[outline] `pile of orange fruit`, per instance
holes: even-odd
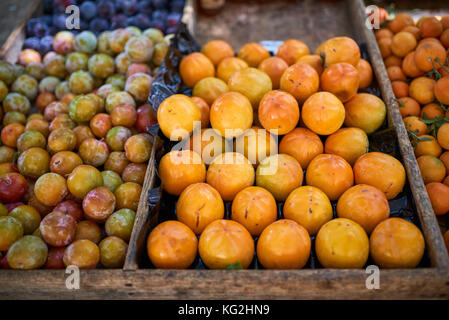
[[[447,214],[449,210],[449,64],[449,15],[439,18],[430,16],[421,18],[416,22],[408,13],[401,13],[384,23],[385,27],[374,32],[376,39],[387,69],[403,120],[415,149],[415,153],[421,173],[435,213],[439,216]],[[449,244],[449,233],[445,233],[445,239]]]
[[[406,175],[402,163],[388,154],[369,151],[368,136],[383,125],[387,109],[381,99],[363,90],[372,83],[372,70],[368,61],[361,59],[360,48],[352,38],[336,37],[323,42],[314,53],[300,40],[292,39],[285,41],[273,57],[262,45],[253,42],[245,44],[236,54],[226,41],[216,40],[206,43],[201,51],[186,55],[181,61],[179,71],[184,84],[193,89],[193,97],[177,93],[165,99],[158,108],[157,118],[162,134],[185,147],[167,153],[160,159],[158,172],[165,192],[179,197],[176,204],[176,220],[163,221],[152,230],[147,239],[148,258],[156,268],[190,268],[195,262],[198,254],[205,266],[212,269],[249,268],[256,252],[258,262],[266,269],[298,269],[307,265],[313,245],[310,237],[315,237],[314,249],[321,265],[326,268],[362,268],[370,256],[381,268],[414,268],[421,260],[426,246],[421,231],[413,224],[404,219],[391,217],[388,200],[396,198],[405,185]],[[224,202],[230,203],[231,211],[227,217]],[[336,202],[336,218],[331,202]],[[195,123],[201,123],[201,130],[196,130]]]

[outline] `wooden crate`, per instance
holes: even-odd
[[[306,42],[313,45],[330,37],[338,35],[348,35],[362,40],[367,44],[374,71],[388,109],[389,123],[396,131],[408,178],[416,204],[426,242],[431,258],[432,267],[428,268],[399,270],[380,270],[380,290],[367,290],[365,283],[368,276],[363,269],[336,270],[332,269],[272,270],[240,270],[236,271],[216,270],[175,270],[139,269],[137,258],[145,248],[146,233],[151,224],[147,202],[147,193],[154,185],[156,170],[152,165],[147,172],[124,270],[82,270],[80,274],[81,285],[79,290],[68,290],[65,285],[67,274],[62,270],[40,270],[26,271],[0,270],[0,296],[5,299],[150,299],[349,299],[449,299],[449,258],[421,178],[420,173],[397,106],[394,102],[393,93],[372,32],[364,27],[365,8],[361,0],[352,0],[344,2],[316,2],[312,0],[306,0],[295,4],[299,6],[314,7],[316,26],[320,26],[314,41],[309,41],[308,37],[313,37],[315,27],[307,24],[301,29],[295,29],[294,25],[286,25],[285,37],[302,38]],[[266,40],[270,30],[265,32],[264,26],[259,26],[260,31],[254,30],[244,42],[251,40]],[[300,7],[297,15],[292,21],[300,21],[302,17]],[[153,148],[150,162],[154,163],[156,148]],[[201,21],[197,21],[196,31],[202,29]],[[231,4],[229,9],[235,9],[236,4]],[[282,13],[287,14],[291,7]],[[307,33],[306,39],[300,36]],[[257,35],[266,37],[257,39]],[[305,10],[304,15],[311,13]],[[332,20],[332,24],[326,24]]]

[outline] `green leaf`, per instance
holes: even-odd
[[[240,261],[236,262],[238,263],[232,264],[228,264],[226,267],[227,270],[239,270],[243,269],[243,267]]]

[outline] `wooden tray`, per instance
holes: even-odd
[[[68,290],[65,285],[67,276],[63,270],[40,270],[26,271],[0,270],[0,296],[4,299],[205,299],[427,299],[449,299],[449,258],[426,192],[397,106],[394,102],[392,90],[372,32],[364,27],[365,8],[361,0],[352,0],[344,2],[318,2],[310,0],[285,4],[283,11],[276,13],[289,21],[285,26],[283,39],[289,37],[299,38],[314,46],[331,36],[348,35],[367,43],[372,65],[388,109],[389,125],[395,128],[404,162],[431,259],[431,268],[380,271],[380,290],[367,290],[365,283],[368,276],[363,269],[339,270],[332,269],[298,270],[241,270],[237,271],[215,270],[174,270],[138,269],[137,258],[145,243],[145,229],[150,225],[146,193],[153,187],[156,176],[154,165],[147,172],[124,270],[81,270],[80,275],[80,290]],[[273,22],[264,19],[256,29],[253,25],[253,35],[241,41],[266,40],[268,35],[275,36],[265,25]],[[237,4],[231,3],[220,16],[212,18],[219,24],[226,15],[227,10],[236,9]],[[192,24],[195,31],[203,29],[202,18]],[[240,4],[243,12],[254,4]],[[280,0],[267,6],[279,6]],[[155,151],[154,147],[150,161],[154,161]],[[301,24],[303,18],[312,23]],[[265,37],[257,39],[256,34]],[[239,46],[230,41],[235,48]]]

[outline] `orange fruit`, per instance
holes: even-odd
[[[385,59],[391,56],[392,56],[391,46],[392,40],[392,38],[388,38],[386,37],[378,40],[378,46],[381,53],[383,59]]]
[[[324,69],[323,64],[323,60],[319,55],[313,54],[310,54],[302,56],[295,62],[297,63],[299,62],[308,64],[309,65],[315,69],[319,76],[320,75],[321,75]]]
[[[443,162],[438,158],[434,156],[430,155],[423,155],[419,157],[418,156],[417,161],[425,185],[431,182],[442,182],[446,175],[446,168]]]
[[[390,67],[391,66],[397,66],[401,67],[403,62],[403,58],[402,60],[401,58],[391,55],[386,58],[385,57],[384,63],[386,68]]]
[[[342,125],[345,119],[345,108],[340,100],[334,95],[328,92],[319,92],[310,96],[304,103],[302,109],[302,120],[307,127],[314,132],[320,135],[329,135],[337,131]]]
[[[330,154],[321,154],[317,156],[310,162],[306,172],[306,181],[307,185],[314,186],[320,189],[328,196],[330,200],[337,200],[343,192],[344,192],[354,184],[354,175],[351,167],[341,156]]]
[[[445,166],[447,171],[446,175],[449,175],[449,151],[446,151],[440,155],[439,159],[443,162]]]
[[[378,223],[388,218],[390,214],[390,210],[387,198],[384,193],[375,187],[363,184],[359,184],[350,188],[342,194],[337,203],[337,213],[339,218],[346,218],[354,221],[361,225],[368,234],[372,232]]]
[[[403,68],[402,69],[402,70],[405,75],[412,78],[416,78],[421,76],[425,73],[417,67],[415,60],[415,51],[411,51],[413,52],[408,53],[402,61],[402,63],[398,66]]]
[[[381,39],[382,38],[393,38],[394,35],[392,31],[388,29],[384,28],[376,30],[375,31],[375,37],[377,41]]]
[[[415,99],[408,97],[403,97],[398,99],[398,103],[399,109],[400,112],[402,117],[415,116],[419,116],[421,109],[419,104]]]
[[[444,111],[440,105],[436,103],[430,103],[424,106],[423,106],[420,113],[420,117],[427,120],[431,120],[444,115]]]
[[[426,134],[427,130],[427,125],[416,116],[408,116],[403,119],[405,127],[409,130],[413,132],[418,136],[420,136]]]
[[[440,41],[446,49],[449,48],[449,31],[445,30],[444,30],[440,37]]]
[[[214,130],[209,128],[210,129],[201,129],[201,131],[194,131],[185,147],[189,149],[198,153],[202,158],[205,164],[209,165],[215,157],[224,152],[225,152],[226,148],[230,148],[230,143],[221,136]]]
[[[238,53],[238,57],[244,60],[251,67],[257,67],[262,61],[270,56],[270,54],[267,49],[260,44],[255,42],[249,42],[239,49]]]
[[[179,70],[182,80],[187,87],[193,88],[196,83],[200,80],[204,78],[210,77],[214,77],[215,73],[215,69],[213,64],[209,58],[203,54],[198,52],[194,52],[183,57],[181,61],[179,66]]]
[[[415,268],[419,263],[424,253],[425,244],[423,236],[420,230],[413,224],[401,218],[391,218],[379,223],[372,233],[370,239],[370,250],[371,256],[376,264],[382,268]]]
[[[294,97],[289,93],[277,90],[273,90],[265,94],[260,102],[258,110],[258,118],[263,127],[274,134],[279,135],[283,135],[293,130],[296,126],[299,120],[300,113],[298,104]]]
[[[254,242],[249,232],[240,223],[230,220],[216,220],[208,225],[204,230],[200,237],[199,244],[199,253],[202,260],[207,267],[211,269],[225,269],[230,265],[240,263],[244,269],[248,268],[254,257]]]
[[[428,38],[431,37],[436,38],[440,36],[443,31],[443,26],[441,22],[435,17],[429,17],[425,19],[424,19],[420,25],[419,28],[421,32],[421,36],[424,38]]]
[[[413,79],[409,86],[409,91],[410,97],[415,99],[418,103],[423,104],[427,104],[433,102],[435,98],[434,91],[435,80],[425,77],[419,77],[414,79]]]
[[[369,241],[365,231],[360,225],[353,221],[345,218],[338,218],[330,221],[321,227],[317,235],[315,242],[315,248],[318,259],[321,265],[326,268],[344,269],[355,268],[362,268],[365,264],[368,258],[369,252]]]
[[[284,218],[294,220],[306,229],[310,235],[316,235],[321,226],[333,218],[333,210],[330,201],[326,194],[318,188],[311,186],[302,186],[292,191],[287,198],[283,207],[283,212]]]
[[[418,68],[423,71],[426,72],[433,70],[434,62],[438,58],[442,63],[446,60],[447,54],[445,49],[438,40],[434,39],[437,41],[432,41],[420,42],[417,47],[415,53],[415,62]],[[433,39],[432,37],[428,39]]]
[[[421,38],[421,31],[418,27],[414,26],[407,26],[400,31],[402,32],[406,32],[410,33],[414,36],[416,40],[420,40]]]
[[[441,21],[444,31],[445,30],[449,28],[449,14],[444,16],[443,16],[440,21]]]
[[[205,56],[209,58],[212,63],[216,66],[224,59],[229,57],[233,57],[234,55],[234,51],[230,45],[226,42],[222,40],[212,40],[208,42],[202,47],[201,51]]]
[[[397,33],[396,33],[392,39],[391,48],[393,54],[399,57],[404,57],[410,52],[414,50],[417,45],[417,41],[415,37],[412,33],[402,31]]]
[[[426,189],[428,194],[434,211],[436,215],[443,215],[449,212],[449,186],[439,182],[432,182],[426,185]]]
[[[359,74],[360,79],[359,86],[360,89],[366,88],[370,86],[372,82],[373,77],[373,73],[372,68],[370,64],[367,60],[361,59],[360,59],[356,66],[357,69]]]
[[[232,74],[239,70],[243,69],[248,67],[248,64],[242,59],[235,57],[229,57],[224,59],[218,64],[217,69],[217,77],[221,79],[227,83]]]
[[[360,49],[357,44],[354,40],[348,37],[335,37],[327,40],[318,46],[315,52],[316,55],[324,56],[326,66],[329,66],[335,63],[345,62],[350,64],[356,66],[361,57],[360,53]]]
[[[293,39],[288,39],[280,45],[276,54],[277,57],[281,58],[289,65],[296,63],[299,58],[310,53],[308,46],[303,42],[299,40]]]
[[[426,138],[426,140],[418,141],[414,151],[416,157],[420,157],[422,155],[432,155],[436,157],[439,157],[442,152],[442,148],[441,147],[437,141],[433,136],[425,134],[420,137],[422,138]]]
[[[277,153],[277,142],[273,136],[267,131],[261,128],[257,127],[253,127],[248,130],[242,135],[236,138],[234,145],[234,151],[241,153],[254,165],[257,166],[261,160],[273,154]]]
[[[222,94],[229,91],[227,84],[222,80],[218,78],[212,77],[208,77],[202,79],[196,83],[193,89],[192,94],[203,99],[210,106],[215,100],[217,98]]]
[[[409,14],[405,13],[400,13],[394,16],[396,17],[394,18],[388,23],[388,27],[393,33],[397,33],[401,31],[403,29],[408,26],[414,26],[415,24],[413,19]]]
[[[337,131],[329,136],[327,138],[325,142],[325,153],[338,155],[345,159],[348,163],[352,166],[359,157],[364,154],[368,152],[369,143],[368,138],[366,134],[362,129],[356,128],[342,128]]]
[[[436,99],[440,102],[445,105],[449,105],[449,77],[445,76],[447,77],[440,78],[435,84],[434,88],[434,92]]]
[[[318,135],[308,129],[299,127],[293,130],[283,137],[279,145],[279,153],[284,153],[289,155],[295,158],[300,164],[303,169],[306,169],[313,158],[319,154],[323,153],[323,144],[321,140]]]
[[[265,228],[277,219],[277,209],[276,202],[273,196],[270,192],[263,188],[255,186],[251,186],[240,191],[235,197],[232,203],[232,220],[236,221],[243,225],[248,230],[252,236],[259,236]]]
[[[309,235],[304,227],[292,220],[282,219],[271,224],[263,231],[257,242],[257,257],[261,264],[267,269],[299,269],[305,266],[310,256],[311,243]]]
[[[159,164],[159,173],[162,183],[163,188],[169,193],[175,195],[180,195],[183,190],[191,184],[195,183],[204,182],[206,177],[206,167],[199,154],[190,150],[181,150],[177,151],[171,151],[163,156]]]
[[[386,116],[386,107],[384,103],[381,99],[374,95],[366,93],[358,93],[350,100],[344,104],[345,112],[345,117],[344,124],[348,127],[356,127],[362,129],[368,134],[375,132],[383,123]]]
[[[395,97],[398,98],[408,97],[409,95],[409,86],[406,82],[397,80],[398,81],[392,81],[392,87]]]
[[[388,76],[391,81],[399,80],[406,81],[407,79],[400,66],[392,66],[387,68],[387,72]]]
[[[272,85],[270,77],[264,72],[258,69],[254,68],[247,68],[236,71],[229,79],[228,82],[229,90],[241,93],[248,98],[252,105],[256,111],[260,101],[264,95],[268,92],[272,90]]]
[[[151,232],[147,240],[147,253],[150,260],[156,268],[171,269],[186,269],[192,264],[196,257],[198,249],[198,241],[192,230],[184,224],[178,221],[165,221],[155,227]]]
[[[192,96],[191,99],[196,105],[200,110],[201,116],[201,128],[208,128],[210,123],[209,117],[210,115],[210,108],[206,101],[203,99],[199,97]]]
[[[321,88],[325,91],[332,93],[343,102],[345,102],[352,98],[357,92],[358,88],[359,88],[360,78],[357,68],[347,63],[335,63],[326,68],[321,75],[320,80]]]
[[[356,184],[366,184],[375,187],[384,192],[388,200],[394,199],[402,190],[405,184],[406,175],[403,165],[396,159],[390,155],[378,152],[372,152],[365,154],[358,158],[354,165],[354,175]]]
[[[306,99],[314,93],[318,91],[319,87],[319,78],[318,74],[313,67],[305,63],[298,62],[289,67],[283,74],[280,80],[280,89],[285,91],[293,95],[297,99],[299,103],[303,103]]]
[[[176,215],[178,220],[188,226],[195,234],[199,235],[209,223],[215,220],[223,219],[224,215],[224,204],[218,191],[211,186],[205,183],[196,183],[188,186],[181,194],[177,202],[176,209]]]
[[[288,67],[288,64],[282,59],[278,57],[270,57],[265,59],[258,65],[258,69],[264,72],[270,77],[272,84],[273,89],[278,89],[280,85],[280,81],[281,77],[284,72]]]

